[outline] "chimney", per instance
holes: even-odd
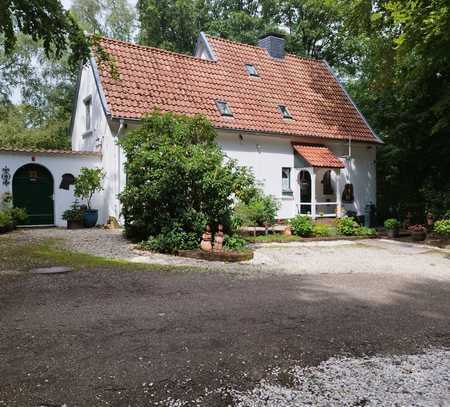
[[[283,59],[285,54],[284,45],[285,47],[285,40],[284,36],[278,33],[268,33],[258,39],[258,46],[266,49],[270,56],[273,58]]]

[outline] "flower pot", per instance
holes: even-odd
[[[417,241],[424,241],[426,238],[426,232],[424,231],[420,232],[416,232],[412,231],[411,234],[412,240]]]
[[[394,228],[393,229],[389,229],[388,228],[387,233],[390,238],[398,238],[400,234],[399,232],[399,228]]]
[[[87,209],[84,213],[84,223],[85,227],[89,228],[93,227],[97,224],[98,218],[98,210]]]
[[[83,220],[67,220],[67,229],[80,229],[84,228],[84,224]]]

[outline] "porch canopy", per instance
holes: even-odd
[[[326,146],[320,145],[313,145],[294,143],[292,145],[295,153],[301,158],[305,168],[301,168],[298,181],[300,186],[300,198],[297,204],[297,212],[307,214],[314,218],[319,217],[339,217],[341,210],[341,196],[339,184],[340,173],[340,169],[345,167],[342,161],[331,151]],[[322,184],[322,191],[318,190]]]

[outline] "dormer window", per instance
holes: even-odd
[[[256,69],[254,65],[250,64],[246,64],[245,67],[248,74],[253,77],[257,77],[259,76]]]
[[[219,100],[215,102],[219,111],[222,116],[233,116],[233,114],[227,102],[225,101]]]
[[[288,110],[286,106],[282,105],[280,105],[279,104],[278,109],[284,118],[288,119],[292,119],[292,117]]]

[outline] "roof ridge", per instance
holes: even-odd
[[[192,55],[185,54],[156,47],[139,44],[127,41],[121,40],[116,39],[104,36],[100,36],[100,41],[105,40],[109,42],[121,44],[133,48],[139,48],[158,52],[184,58],[193,59],[197,61],[209,62],[216,63],[216,61],[205,59],[200,58]]]
[[[245,43],[243,43],[225,38],[211,35],[205,33],[206,37],[209,38],[215,39],[223,42],[227,42],[235,45],[244,46],[257,49],[258,50],[264,50],[264,48],[260,47],[259,46]],[[316,62],[322,62],[322,59],[309,57],[301,56],[291,53],[286,52],[286,55],[302,60],[306,60]]]

